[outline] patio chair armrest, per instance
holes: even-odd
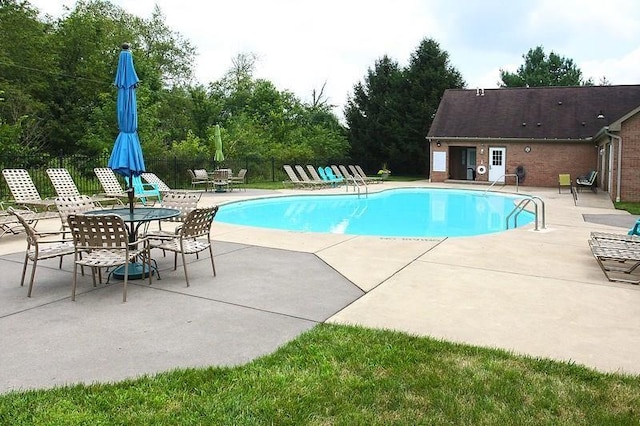
[[[62,232],[64,231],[36,231],[36,234],[40,237],[48,237],[52,236],[61,235],[68,233],[70,233],[70,231]],[[72,240],[72,238],[66,239],[68,238],[64,238],[62,239],[68,240]]]
[[[138,238],[134,241],[129,243],[129,247],[135,247],[141,244],[144,246],[149,246],[150,244],[150,239],[149,237],[145,235]]]
[[[53,240],[46,239],[42,240],[38,240],[38,243],[41,244],[53,244],[66,243],[73,242],[73,239],[57,239]]]

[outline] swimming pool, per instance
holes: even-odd
[[[216,216],[216,221],[232,224],[297,231],[357,235],[370,235],[392,237],[437,237],[470,236],[505,231],[507,217],[515,207],[514,201],[523,198],[505,194],[485,193],[479,191],[413,188],[403,188],[382,191],[358,198],[356,194],[334,195],[303,195],[267,198],[243,201],[222,205]],[[533,213],[523,212],[518,216],[518,227],[533,222]],[[512,219],[509,228],[515,227]]]

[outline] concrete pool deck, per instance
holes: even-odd
[[[558,194],[557,188],[537,188],[521,187],[519,193],[541,196],[546,206],[546,230],[533,231],[533,225],[503,233],[464,238],[420,239],[362,237],[339,235],[319,235],[240,228],[228,225],[216,227],[216,240],[252,244],[313,253],[367,293],[330,318],[328,322],[394,329],[410,333],[477,345],[501,348],[528,355],[576,362],[604,371],[618,371],[640,374],[640,286],[609,282],[592,256],[587,243],[591,230],[626,233],[637,218],[614,208],[606,193],[580,192],[575,206],[571,194]],[[418,186],[475,189],[483,191],[485,186],[416,182],[399,184],[388,182],[382,185],[370,185],[369,190],[383,190],[393,186]]]
[[[624,233],[637,218],[614,209],[606,194],[580,193],[576,206],[570,194],[559,194],[555,188],[520,188],[520,193],[541,196],[546,205],[546,228],[535,232],[532,225],[502,233],[472,237],[444,238],[383,238],[267,230],[213,222],[212,237],[215,241],[217,277],[212,277],[208,258],[189,263],[191,287],[185,288],[181,270],[172,271],[172,259],[159,257],[162,279],[149,287],[145,281],[130,285],[128,303],[120,304],[121,284],[93,287],[86,276],[76,303],[69,302],[71,260],[60,271],[54,260],[38,267],[33,299],[26,298],[26,289],[19,286],[24,234],[0,238],[0,261],[4,277],[0,285],[0,392],[70,383],[115,380],[179,368],[213,365],[237,365],[268,353],[318,323],[325,322],[391,329],[458,342],[505,349],[521,354],[574,362],[603,371],[640,374],[640,286],[608,282],[593,258],[587,242],[591,230]],[[253,190],[203,194],[201,205],[219,204],[234,200],[272,195],[344,193],[344,189],[288,190],[271,191]],[[486,189],[479,185],[439,184],[423,182],[371,184],[370,191],[409,186]],[[38,229],[56,229],[60,223],[49,219],[38,224]]]

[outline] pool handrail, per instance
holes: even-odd
[[[498,178],[491,183],[491,185],[484,191],[485,195],[496,183],[501,182],[502,182],[504,187],[506,184],[504,180],[500,180],[506,177],[515,177],[516,179],[516,192],[519,192],[519,178],[517,174],[504,174]]]

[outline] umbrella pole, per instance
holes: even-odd
[[[134,188],[131,186],[127,188],[127,194],[129,202],[129,209],[131,214],[135,213],[134,212]],[[129,180],[131,181],[131,177]]]

